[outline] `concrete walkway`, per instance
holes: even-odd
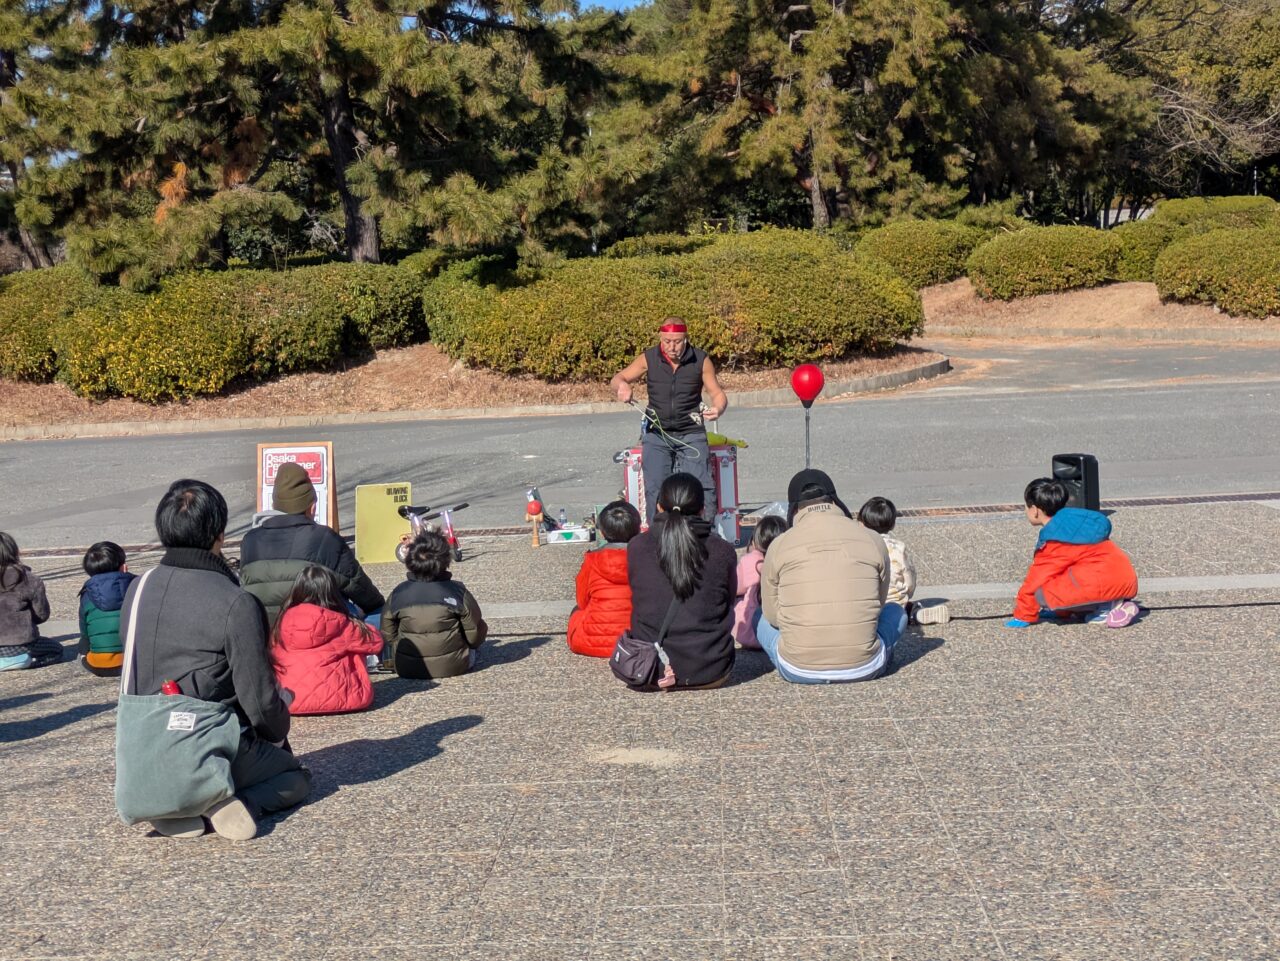
[[[569,655],[560,630],[581,551],[486,539],[456,571],[500,620],[474,674],[437,683],[377,678],[375,710],[359,716],[296,719],[292,741],[316,776],[315,796],[248,843],[164,840],[118,823],[112,801],[113,686],[69,664],[4,675],[0,687],[0,905],[0,959],[114,959],[582,959],[830,959],[1093,961],[1273,961],[1280,953],[1280,588],[1280,510],[1251,503],[1120,510],[1112,520],[1143,575],[1175,592],[1143,593],[1153,610],[1124,632],[1083,626],[1003,630],[1006,599],[956,599],[952,623],[908,634],[896,673],[869,684],[802,689],[779,681],[761,654],[741,651],[730,685],[718,691],[636,696],[621,689],[602,662]],[[992,594],[1020,577],[1033,534],[1017,517],[904,521],[901,528],[926,582]],[[42,561],[58,621],[71,620],[81,576],[66,559]],[[373,572],[384,588],[400,576],[388,565]],[[1200,578],[1197,591],[1177,589],[1176,577]]]

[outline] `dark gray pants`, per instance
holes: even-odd
[[[292,753],[242,731],[239,750],[232,764],[232,774],[237,796],[246,802],[255,815],[282,810],[300,803],[311,792],[311,774]]]
[[[704,431],[675,437],[670,441],[661,434],[652,431],[642,434],[642,468],[645,491],[646,521],[651,523],[656,510],[658,494],[663,482],[673,473],[686,472],[698,478],[704,490],[705,502],[704,516],[710,518],[714,514],[716,502],[712,479],[707,438]]]

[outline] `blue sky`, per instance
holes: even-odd
[[[593,6],[599,6],[611,10],[625,10],[640,5],[648,0],[580,0],[580,9],[586,9]]]

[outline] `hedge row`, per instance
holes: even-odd
[[[237,379],[254,379],[331,365],[344,355],[406,344],[427,336],[421,301],[422,280],[410,270],[367,264],[325,264],[282,272],[242,270],[180,274],[166,280],[154,294],[139,294],[95,286],[90,278],[66,267],[19,274],[0,288],[0,375],[42,380],[58,375],[77,391],[88,396],[122,395],[150,402],[215,393]]]
[[[679,257],[641,256],[570,261],[546,271],[530,282],[520,283],[491,259],[451,266],[426,289],[424,304],[434,343],[467,363],[513,374],[531,374],[550,381],[605,379],[653,343],[655,322],[670,314],[688,320],[691,339],[725,366],[775,366],[842,357],[855,350],[881,351],[920,331],[924,319],[918,293],[885,267],[840,251],[832,241],[809,232],[769,229],[722,237],[713,244]]]
[[[1204,225],[1207,229],[1230,227],[1240,228],[1271,225],[1276,222],[1280,207],[1273,199],[1263,196],[1226,196],[1222,197],[1199,197],[1165,200],[1157,204],[1151,215],[1151,220],[1177,226],[1190,225]]]
[[[983,230],[949,221],[927,220],[907,220],[892,223],[872,230],[864,235],[854,249],[859,255],[885,263],[916,288],[949,281],[964,275],[969,254],[988,236]]]
[[[77,310],[94,302],[101,294],[92,276],[74,267],[65,265],[43,270],[24,271],[10,275],[0,282],[0,376],[13,379],[44,381],[51,379],[58,368],[53,343],[54,332]]]
[[[1000,235],[977,248],[969,258],[967,266],[969,277],[980,296],[987,298],[1008,299],[1101,284],[1113,279],[1118,255],[1118,242],[1108,232],[1086,227],[1055,226],[1027,228],[1016,233]]]
[[[1222,229],[1178,241],[1161,253],[1155,264],[1154,279],[1162,298],[1214,304],[1229,314],[1261,318],[1280,314],[1280,227]]]

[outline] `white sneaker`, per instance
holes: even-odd
[[[913,609],[913,616],[916,623],[922,625],[928,625],[945,624],[949,622],[949,611],[945,602],[929,603],[922,602]]]

